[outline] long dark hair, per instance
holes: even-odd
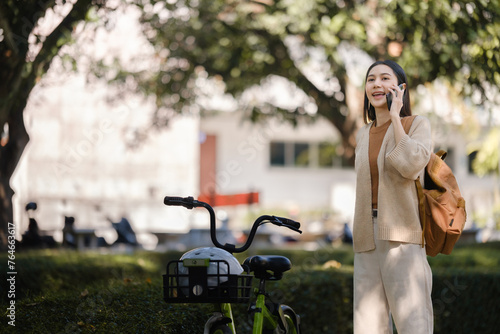
[[[394,72],[398,80],[398,85],[405,83],[407,88],[404,91],[403,102],[403,106],[400,112],[400,117],[410,116],[412,115],[410,102],[410,98],[408,88],[408,82],[407,77],[404,71],[400,65],[395,62],[391,60],[381,60],[374,63],[368,68],[365,79],[365,83],[370,72],[372,68],[378,65],[385,65],[391,68]],[[374,107],[370,104],[365,89],[364,100],[364,120],[365,124],[375,120],[376,116]]]

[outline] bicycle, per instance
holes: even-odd
[[[200,207],[208,210],[210,217],[210,236],[215,247],[199,248],[186,253],[178,260],[170,261],[167,265],[166,273],[163,277],[164,299],[167,303],[212,303],[214,307],[213,314],[204,325],[204,334],[236,334],[236,331],[231,304],[236,303],[249,303],[248,313],[253,315],[252,334],[280,333],[285,334],[300,334],[300,317],[291,307],[278,303],[272,302],[266,289],[266,281],[279,281],[285,272],[291,269],[291,261],[284,256],[264,255],[255,255],[247,258],[241,266],[241,271],[232,269],[240,264],[232,254],[246,251],[252,243],[259,226],[268,223],[286,227],[301,234],[299,223],[287,218],[265,215],[259,217],[255,221],[244,245],[240,247],[227,243],[223,245],[217,240],[216,231],[216,222],[214,210],[209,204],[196,200],[192,197],[172,197],[166,196],[163,203],[168,206],[182,206],[188,209]],[[259,280],[258,288],[254,289],[255,300],[250,303],[253,277]],[[215,258],[216,253],[227,254],[225,258]]]

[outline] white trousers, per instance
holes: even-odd
[[[375,233],[375,250],[355,254],[354,261],[354,299],[353,304],[354,334],[384,334],[393,332],[391,316],[399,334],[433,334],[433,313],[431,296],[432,282],[432,273],[426,257],[425,250],[421,245],[381,240],[377,240],[377,227],[376,218],[373,218]]]

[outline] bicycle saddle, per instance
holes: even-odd
[[[291,269],[291,263],[289,259],[283,256],[272,256],[274,255],[264,256],[257,255],[248,258],[244,261],[243,266],[249,272],[254,272],[255,277],[261,279],[274,280],[278,280],[282,278],[284,272]]]

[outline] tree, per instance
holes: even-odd
[[[317,106],[317,113],[330,121],[341,134],[346,160],[353,161],[356,129],[360,126],[362,107],[359,102],[363,97],[348,73],[356,52],[361,51],[374,59],[388,58],[397,60],[405,69],[410,78],[411,87],[441,79],[451,83],[451,87],[464,97],[479,96],[475,103],[487,108],[491,91],[497,92],[500,81],[500,25],[496,19],[500,13],[500,3],[493,1],[434,0],[358,1],[293,0],[180,0],[176,1],[144,0],[130,1],[142,10],[141,20],[144,33],[154,48],[156,61],[154,71],[118,71],[114,81],[121,82],[135,78],[144,95],[155,95],[158,107],[155,122],[162,125],[173,114],[187,110],[195,104],[200,89],[195,79],[205,76],[224,83],[227,92],[238,98],[247,88],[261,83],[271,76],[280,76],[288,79],[309,96]],[[288,110],[270,103],[244,106],[253,121],[273,115],[294,121],[310,116],[303,106]],[[306,69],[318,50],[324,57],[320,71],[324,72],[320,81],[314,79]],[[354,99],[348,98],[354,93]]]
[[[69,42],[75,25],[86,18],[89,10],[103,8],[107,0],[77,0],[68,2],[55,0],[5,0],[0,3],[0,130],[1,134],[0,157],[0,248],[6,245],[6,238],[8,231],[8,222],[13,222],[12,201],[13,191],[10,186],[10,179],[29,140],[24,124],[23,113],[32,89],[49,68],[53,59],[57,56],[62,46]],[[50,20],[59,18],[59,22],[48,35],[41,32],[39,24],[44,18]]]
[[[155,51],[154,58],[145,61],[152,64],[151,68],[108,70],[114,64],[99,62],[95,64],[94,74],[156,99],[155,125],[162,126],[175,114],[197,110],[197,99],[203,90],[197,82],[201,78],[224,85],[226,91],[237,99],[250,87],[258,85],[275,76],[286,78],[314,102],[317,109],[314,114],[304,105],[289,110],[270,101],[242,106],[252,120],[258,121],[267,117],[278,117],[295,122],[299,119],[319,115],[329,120],[341,134],[345,158],[352,162],[354,157],[355,133],[362,119],[362,90],[349,74],[355,53],[363,53],[375,59],[384,58],[396,59],[406,70],[413,87],[437,79],[446,80],[464,96],[479,96],[474,102],[487,108],[488,97],[496,93],[500,84],[500,24],[495,19],[500,13],[500,3],[495,1],[399,0],[389,1],[359,0],[122,0],[140,9],[142,29]],[[0,150],[0,225],[4,236],[7,222],[12,220],[12,192],[9,181],[28,140],[22,117],[29,93],[64,44],[70,39],[72,27],[84,18],[91,8],[105,7],[107,0],[74,0],[70,3],[60,0],[17,1],[7,0],[0,3],[0,86],[0,124],[3,138]],[[55,4],[67,5],[72,9],[49,35],[37,35],[36,24]],[[320,59],[320,78],[311,74],[311,65],[319,53]],[[29,47],[32,37],[41,51],[34,52]]]

